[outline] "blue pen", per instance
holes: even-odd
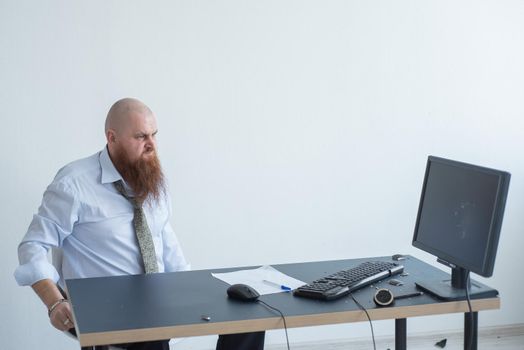
[[[263,280],[263,282],[274,287],[280,288],[281,290],[286,291],[290,291],[293,289],[287,286],[278,284],[274,282],[267,280]]]

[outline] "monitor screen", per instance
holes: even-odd
[[[473,165],[431,156],[428,159],[413,240],[413,245],[436,256],[447,263],[453,268],[457,267],[488,277],[492,276],[510,178],[510,174],[506,172]]]

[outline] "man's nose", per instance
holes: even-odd
[[[155,142],[155,141],[153,137],[149,135],[150,136],[146,136],[145,142],[147,146],[148,145],[154,146]]]
[[[144,147],[148,151],[155,149],[155,143],[153,138],[149,137],[146,140]]]

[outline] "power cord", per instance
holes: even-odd
[[[465,287],[467,301],[469,310],[470,322],[470,334],[469,345],[468,349],[471,350],[473,345],[473,337],[474,329],[473,331],[474,325],[474,318],[471,303],[469,292],[470,282],[470,273],[471,272],[467,271],[466,280],[466,289]]]
[[[288,335],[286,320],[282,312],[278,309],[274,307],[259,299],[257,301],[262,304],[266,306],[266,307],[279,313],[283,321],[284,325],[285,333],[286,337],[287,349],[290,350],[289,340]]]
[[[370,317],[368,312],[356,299],[351,292],[350,295],[353,300],[357,305],[360,309],[364,311],[367,317],[370,324],[371,331],[373,344],[373,349],[376,350],[376,346],[374,332],[373,325]]]

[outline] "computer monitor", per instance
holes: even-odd
[[[428,157],[412,245],[436,256],[438,261],[452,268],[451,280],[426,280],[417,282],[418,287],[444,300],[459,300],[465,298],[465,287],[470,287],[470,298],[492,297],[498,295],[497,291],[478,284],[465,284],[470,271],[485,277],[490,277],[493,272],[499,238],[510,179],[510,173],[433,156]]]

